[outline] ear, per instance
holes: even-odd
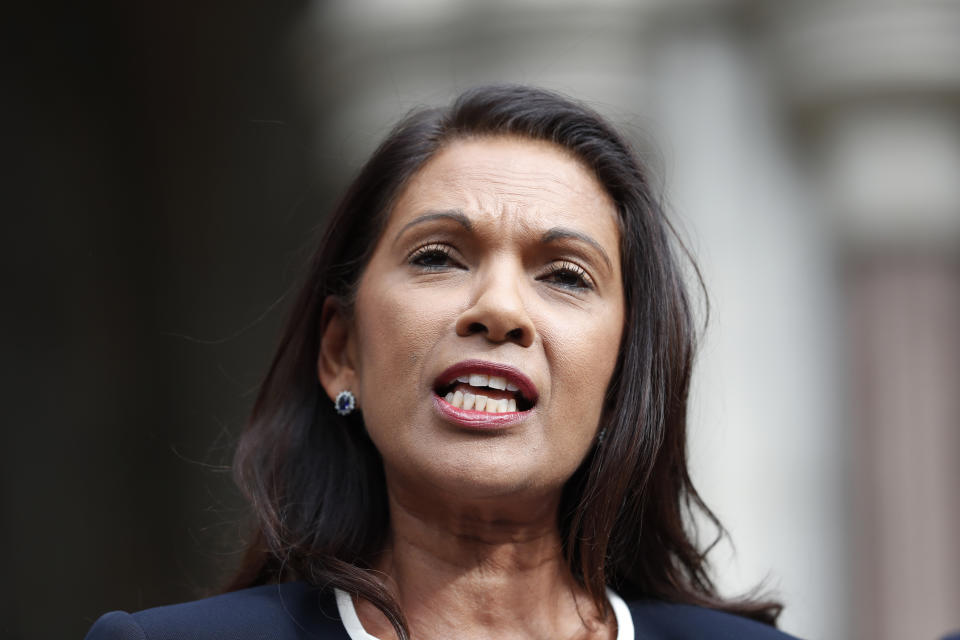
[[[361,396],[358,387],[358,378],[356,370],[356,360],[355,345],[352,326],[345,314],[339,300],[334,296],[328,296],[324,301],[321,313],[321,331],[320,352],[318,358],[318,379],[332,402],[342,390],[351,390],[359,400]]]

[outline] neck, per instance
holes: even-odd
[[[422,501],[400,491],[390,490],[391,531],[389,544],[377,565],[404,612],[413,638],[610,638],[611,628],[600,618],[601,613],[573,577],[564,558],[557,520],[559,495],[538,498],[521,504],[512,499],[509,511],[481,501],[438,504]],[[393,637],[392,630],[369,603],[360,602],[357,612],[369,633],[379,638]]]

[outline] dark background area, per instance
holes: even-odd
[[[242,542],[244,512],[229,475],[230,457],[283,320],[286,299],[327,203],[328,188],[313,152],[318,120],[298,89],[296,56],[289,37],[309,5],[303,0],[277,2],[117,3],[34,4],[7,12],[3,41],[5,141],[2,334],[3,346],[2,510],[3,586],[0,634],[3,638],[81,638],[97,616],[111,609],[135,610],[196,597],[216,589],[235,565]]]

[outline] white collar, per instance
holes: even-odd
[[[357,615],[351,596],[340,589],[335,588],[336,603],[341,620],[351,640],[380,640],[365,631]],[[617,624],[618,631],[616,640],[634,640],[634,628],[631,614],[626,604],[621,597],[608,587],[606,591],[608,600],[613,610]]]

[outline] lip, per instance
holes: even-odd
[[[433,393],[433,399],[435,408],[441,416],[463,427],[480,430],[491,429],[502,429],[513,425],[525,420],[532,410],[522,412],[490,413],[481,411],[465,410],[455,407]]]
[[[463,427],[480,430],[505,428],[525,420],[535,407],[539,395],[535,383],[518,369],[509,365],[479,360],[466,360],[447,367],[435,380],[433,389],[448,385],[461,375],[475,373],[504,377],[509,383],[516,385],[525,398],[531,402],[532,408],[522,412],[490,413],[482,411],[466,410],[455,407],[434,393],[433,398],[435,408],[442,417]]]
[[[465,360],[450,366],[437,376],[434,382],[433,389],[446,386],[458,377],[465,374],[474,373],[493,375],[506,378],[508,382],[517,386],[522,394],[532,405],[536,405],[539,394],[535,384],[525,374],[515,367],[509,365],[480,360]]]

